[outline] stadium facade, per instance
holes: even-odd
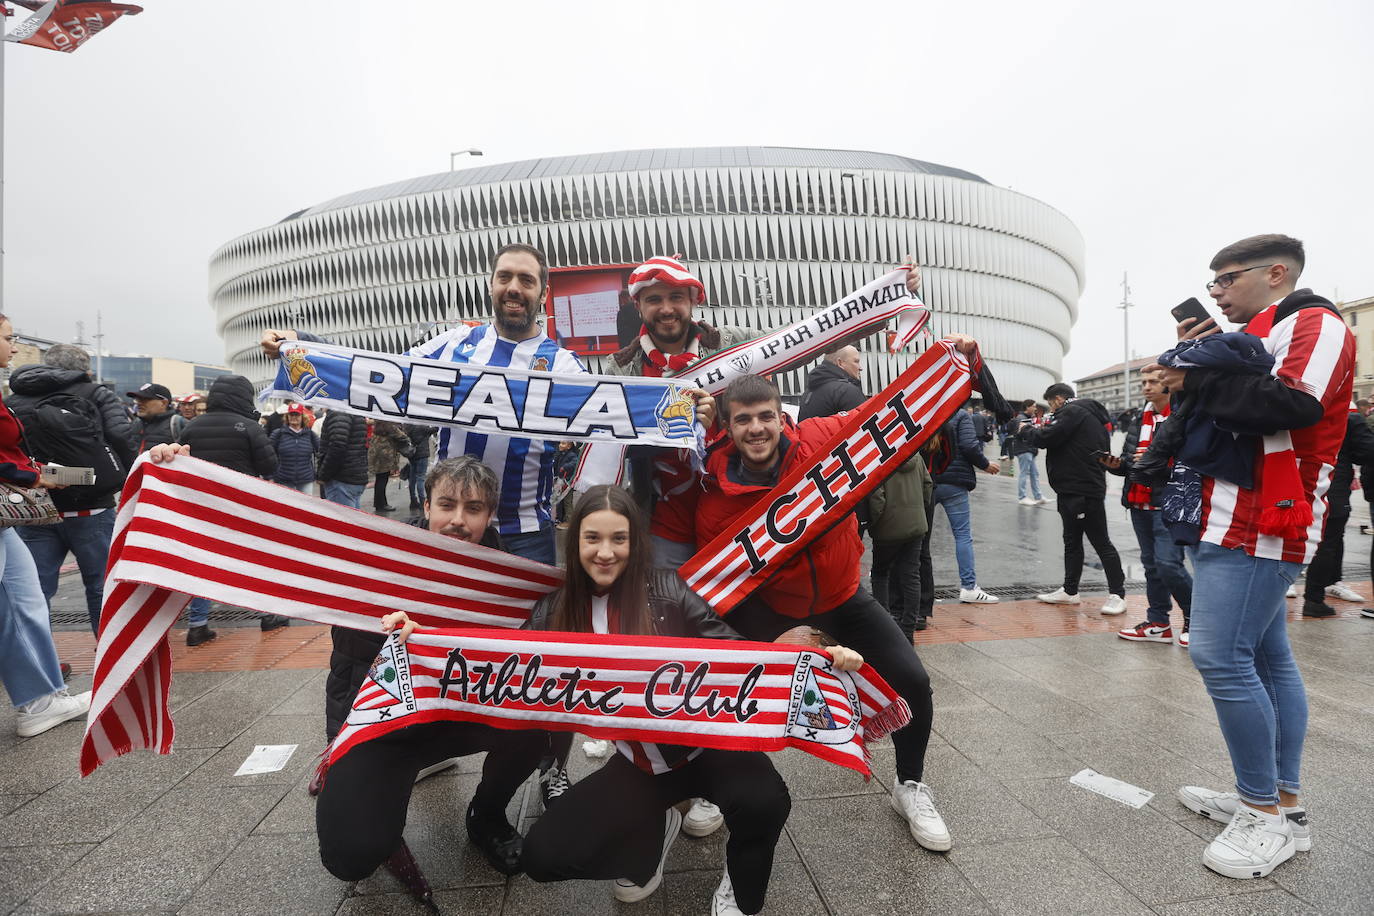
[[[224,244],[210,262],[210,297],[232,369],[264,384],[270,370],[257,345],[267,327],[303,327],[350,346],[397,353],[457,321],[490,317],[487,277],[493,252],[516,240],[545,250],[553,267],[634,264],[656,254],[681,253],[708,289],[705,321],[759,328],[779,328],[839,299],[914,252],[923,266],[923,298],[935,311],[930,326],[935,334],[959,331],[977,336],[1007,397],[1037,396],[1059,376],[1084,281],[1083,239],[1071,221],[1053,207],[962,170],[879,152],[763,147],[728,147],[627,151],[531,160],[446,172],[357,192],[313,206]],[[866,389],[877,390],[909,363],[910,353],[887,355],[881,334],[863,342]],[[779,380],[786,395],[800,394],[804,371]]]

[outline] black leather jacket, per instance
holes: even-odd
[[[656,635],[667,637],[726,639],[740,640],[744,638],[732,628],[702,599],[687,586],[672,570],[656,569],[650,573],[648,583],[650,614]],[[523,629],[549,630],[556,592],[539,599]]]

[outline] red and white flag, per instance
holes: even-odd
[[[902,464],[970,397],[973,377],[968,362],[949,341],[938,341],[880,393],[845,415],[846,424],[818,451],[819,459],[797,467],[678,571],[685,582],[721,614],[727,613],[782,565],[823,534]]]
[[[67,53],[72,52],[124,15],[134,15],[142,12],[142,7],[129,4],[102,2],[50,0],[5,36],[5,40]],[[35,5],[20,3],[33,10]]]
[[[906,703],[868,664],[853,672],[839,671],[825,652],[787,645],[754,642],[484,629],[417,631],[403,644],[395,635],[384,645],[359,692],[347,721],[329,750],[327,767],[363,742],[412,725],[443,720],[473,721],[498,728],[573,731],[594,737],[648,744],[765,752],[794,747],[870,776],[866,744],[908,724],[911,715]]]
[[[139,747],[170,753],[174,731],[167,704],[171,673],[168,632],[193,594],[264,612],[363,630],[378,630],[381,616],[400,609],[423,626],[520,627],[538,599],[561,585],[562,570],[364,513],[189,457],[155,465],[145,454],[136,462],[125,485],[110,552],[96,661],[91,709],[81,751],[81,772],[86,776],[102,763]]]

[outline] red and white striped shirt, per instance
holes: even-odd
[[[1306,498],[1313,509],[1313,521],[1303,537],[1285,539],[1258,532],[1261,507],[1258,500],[1263,474],[1262,454],[1256,454],[1254,488],[1244,488],[1220,479],[1203,477],[1201,540],[1231,549],[1242,548],[1252,556],[1302,563],[1309,562],[1321,539],[1331,473],[1345,434],[1347,413],[1352,391],[1355,354],[1354,337],[1339,315],[1325,308],[1302,308],[1275,324],[1274,319],[1279,303],[1275,303],[1251,319],[1244,330],[1261,338],[1267,351],[1276,359],[1271,373],[1288,387],[1308,393],[1323,405],[1323,417],[1314,425],[1263,438],[1267,451],[1287,448],[1282,438],[1290,436]]]

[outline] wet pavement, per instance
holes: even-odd
[[[1100,616],[1101,572],[1089,569],[1077,609],[1015,600],[984,606],[938,603],[932,628],[917,635],[917,650],[932,675],[936,715],[926,775],[954,837],[954,850],[938,855],[916,847],[889,805],[892,746],[878,743],[872,782],[795,751],[774,755],[793,797],[793,811],[779,846],[765,913],[1158,913],[1162,914],[1367,913],[1374,894],[1374,805],[1363,791],[1374,737],[1374,621],[1358,617],[1359,604],[1336,602],[1338,619],[1303,621],[1290,601],[1291,637],[1307,683],[1311,712],[1303,779],[1315,845],[1264,879],[1242,882],[1216,876],[1200,864],[1203,846],[1221,827],[1184,809],[1174,797],[1183,783],[1228,788],[1230,767],[1210,703],[1184,648],[1125,642],[1113,632],[1144,613],[1138,587],[1123,618]],[[329,641],[324,627],[296,625],[266,634],[232,609],[217,609],[219,639],[191,650],[173,630],[175,753],[164,758],[141,752],[115,761],[84,781],[74,772],[81,727],[73,722],[32,739],[15,738],[12,708],[0,702],[0,913],[287,913],[354,914],[422,912],[387,874],[346,885],[320,867],[307,781],[323,739],[322,688]],[[616,904],[604,882],[545,885],[497,874],[467,845],[461,819],[481,765],[477,757],[416,787],[406,834],[446,913],[706,913],[722,867],[725,830],[704,839],[681,837],[672,849],[662,889],[639,905]],[[1057,584],[1060,572],[1058,517],[1052,507],[1018,507],[1014,479],[981,477],[972,504],[981,585],[1021,589]],[[92,645],[76,575],[64,575],[56,607],[60,653],[77,668],[73,688],[88,689]],[[1087,767],[1155,793],[1140,810],[1078,788],[1068,778]],[[1366,504],[1358,498],[1348,535],[1351,584],[1368,597]],[[298,744],[284,770],[257,776],[233,775],[255,744]],[[937,514],[937,581],[957,583],[946,526]],[[524,827],[541,811],[537,789],[526,784],[509,812]],[[1113,538],[1128,563],[1139,556],[1124,512],[1111,512]],[[577,741],[572,758],[575,778],[597,766]]]

